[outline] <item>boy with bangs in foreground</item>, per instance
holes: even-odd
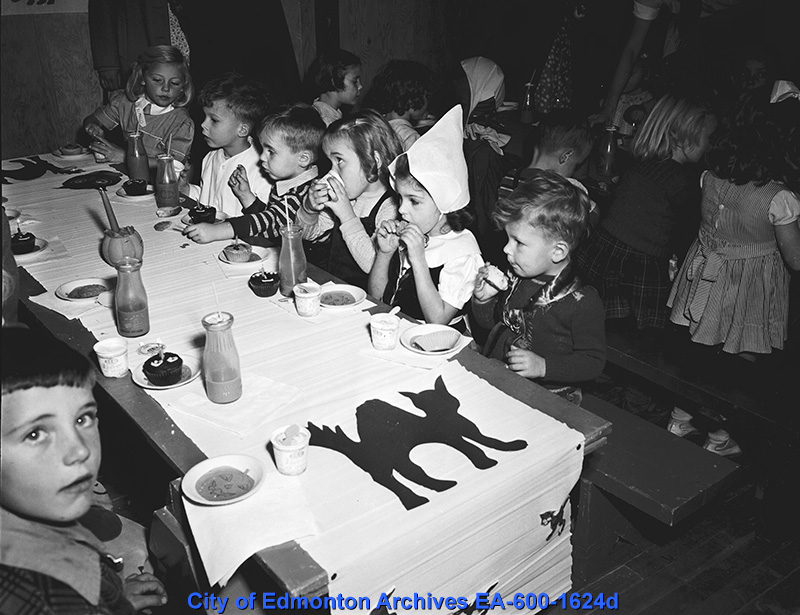
[[[101,459],[101,451],[96,402],[93,396],[94,371],[87,359],[60,342],[27,329],[3,328],[2,377],[0,484],[0,613],[30,614],[49,613],[81,613],[87,615],[129,615],[141,609],[167,604],[167,595],[160,581],[149,573],[133,575],[124,580],[115,571],[120,561],[105,552],[103,544],[78,521],[89,511]]]

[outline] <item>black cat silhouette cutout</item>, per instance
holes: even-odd
[[[416,493],[393,477],[394,471],[416,484],[440,492],[455,486],[457,481],[436,479],[430,476],[419,466],[410,460],[410,453],[417,446],[424,443],[442,443],[460,451],[479,469],[487,469],[496,465],[497,461],[488,457],[475,443],[501,451],[517,451],[527,447],[527,442],[520,440],[507,442],[484,435],[474,423],[458,413],[460,401],[448,392],[441,376],[436,379],[434,388],[417,393],[400,392],[412,401],[413,405],[425,413],[423,418],[378,399],[367,400],[359,406],[356,412],[357,429],[360,439],[359,443],[351,439],[338,426],[333,430],[326,426],[320,428],[310,423],[307,427],[311,433],[310,444],[334,450],[346,456],[357,466],[372,476],[374,481],[395,493],[406,509],[410,510],[430,500]]]
[[[58,174],[72,174],[81,171],[75,169],[75,167],[62,168],[42,159],[38,156],[30,156],[26,159],[16,159],[9,162],[20,164],[20,167],[11,169],[3,169],[0,173],[2,177],[2,184],[10,184],[9,179],[20,181],[30,180],[40,178],[48,171]]]
[[[559,536],[563,533],[566,523],[564,512],[567,501],[570,501],[568,496],[558,512],[554,511],[547,511],[544,513],[540,513],[541,526],[545,526],[549,525],[551,530],[549,534],[546,538],[546,542],[550,540],[557,531]]]

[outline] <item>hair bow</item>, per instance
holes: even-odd
[[[789,81],[777,80],[773,86],[770,98],[770,103],[774,103],[789,99],[790,98],[796,98],[800,101],[800,90],[793,82]]]

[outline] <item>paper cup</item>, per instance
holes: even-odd
[[[290,441],[286,440],[285,433],[289,426],[287,425],[275,430],[270,439],[272,446],[277,469],[281,474],[292,476],[301,474],[306,470],[308,450],[311,434],[306,428],[300,427],[298,432]]]
[[[303,317],[313,317],[319,315],[321,308],[320,301],[321,291],[321,287],[314,283],[308,282],[293,286],[293,291],[295,304],[298,314]]]
[[[397,316],[384,313],[371,316],[370,323],[371,336],[373,347],[377,350],[393,350],[397,345],[400,320]]]
[[[113,337],[96,343],[93,348],[98,358],[100,368],[103,375],[107,377],[118,378],[126,376],[129,370],[128,366],[127,341],[121,338]]]

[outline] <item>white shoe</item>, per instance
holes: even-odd
[[[691,434],[700,433],[698,429],[693,426],[690,421],[682,421],[671,418],[666,429],[671,433],[679,437],[684,437]]]
[[[736,441],[732,439],[727,431],[723,430],[709,433],[703,448],[715,454],[722,456],[731,456],[741,454],[742,450]]]

